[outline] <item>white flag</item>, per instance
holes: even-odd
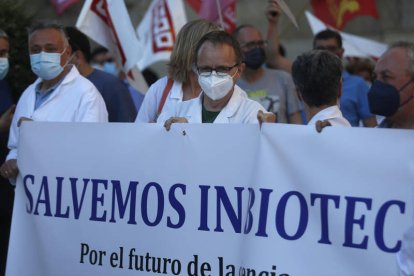
[[[168,61],[175,42],[177,33],[187,21],[183,3],[182,0],[153,0],[144,17],[136,30],[141,44],[142,55],[138,62],[138,67],[143,69],[158,61],[164,60]]]
[[[136,66],[137,62],[141,57],[140,44],[136,35],[127,10],[123,0],[86,0],[76,24],[76,27],[95,41],[108,49],[114,56],[117,60],[118,64],[122,65],[122,69],[128,75],[128,79],[132,85],[139,91],[144,92],[148,89],[147,83]]]
[[[382,43],[372,40],[358,36],[339,31],[333,28],[328,26],[316,17],[309,12],[307,10],[305,13],[313,33],[315,34],[328,28],[332,29],[336,31],[341,35],[343,42],[344,56],[361,57],[378,58],[385,52],[387,48],[387,44]]]

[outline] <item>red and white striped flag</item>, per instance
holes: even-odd
[[[169,60],[176,38],[178,32],[187,21],[183,3],[182,0],[153,0],[144,17],[137,28],[137,32],[143,54],[138,63],[139,68],[143,69],[152,64],[158,61],[165,60]]]
[[[107,48],[117,60],[118,64],[122,65],[123,71],[127,73],[129,82],[138,90],[142,92],[147,92],[148,86],[140,71],[137,67],[137,63],[140,59],[142,55],[140,48],[140,44],[135,32],[125,5],[124,0],[86,0],[76,24],[77,28],[99,44]]]

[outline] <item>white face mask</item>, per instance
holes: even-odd
[[[7,74],[9,70],[9,63],[8,58],[0,58],[0,80],[4,79]]]
[[[237,72],[232,76],[227,74],[223,76],[219,76],[214,70],[210,76],[205,76],[199,75],[198,80],[200,86],[204,92],[210,99],[215,100],[219,100],[225,97],[233,87],[233,77]]]
[[[55,78],[65,69],[63,69],[66,65],[62,67],[60,64],[61,60],[61,55],[66,51],[66,47],[62,53],[51,53],[43,52],[36,54],[30,55],[31,65],[32,71],[40,78],[44,80],[50,80]]]

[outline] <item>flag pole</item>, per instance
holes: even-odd
[[[219,17],[220,24],[223,30],[225,30],[224,23],[222,15],[221,8],[220,0],[216,0],[216,4]]]

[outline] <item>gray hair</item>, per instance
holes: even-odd
[[[337,56],[326,50],[312,50],[297,57],[292,66],[292,76],[295,84],[305,103],[310,106],[319,107],[325,105],[331,105],[336,103],[341,89],[341,82],[343,66],[341,61]]]
[[[31,25],[28,31],[28,36],[30,37],[34,32],[38,30],[49,29],[54,29],[60,32],[62,36],[62,38],[64,42],[64,46],[66,47],[69,45],[67,35],[63,26],[63,25],[56,21],[46,20],[40,20]]]
[[[9,37],[5,31],[1,29],[0,30],[0,38],[3,38],[7,40],[8,41],[9,41]]]
[[[396,42],[391,44],[389,48],[389,50],[395,48],[403,48],[407,50],[408,62],[408,71],[411,76],[414,77],[414,43],[409,42],[405,41],[398,41]]]

